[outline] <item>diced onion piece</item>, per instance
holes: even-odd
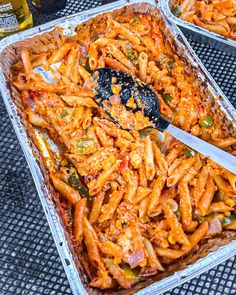
[[[221,233],[222,229],[222,227],[221,223],[218,218],[214,218],[214,219],[208,222],[209,226],[208,233],[207,231],[207,236],[210,236],[215,235],[219,233]]]

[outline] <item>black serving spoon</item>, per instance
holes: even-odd
[[[109,100],[114,95],[113,90],[114,84],[121,88],[119,93],[121,104],[124,105],[129,111],[130,109],[127,105],[128,100],[133,96],[135,103],[135,107],[132,107],[132,112],[136,112],[143,109],[144,116],[148,118],[150,122],[152,122],[154,127],[160,131],[165,131],[188,146],[227,169],[236,175],[236,157],[192,135],[174,126],[161,117],[159,110],[159,102],[157,96],[151,88],[136,77],[120,71],[110,68],[99,68],[94,72],[93,77],[96,87],[96,91],[95,98],[97,102],[114,121],[122,126],[117,118],[115,119],[111,114],[110,109],[112,105]]]

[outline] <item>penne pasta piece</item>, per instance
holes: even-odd
[[[95,70],[98,64],[98,52],[94,43],[92,44],[90,44],[89,51],[89,64],[90,68],[92,71]]]
[[[135,197],[138,186],[138,176],[136,172],[134,172],[131,177],[131,178],[126,186],[125,190],[125,194],[124,199],[129,202],[132,203],[134,202],[134,197]]]
[[[132,277],[126,275],[125,271],[120,268],[118,264],[115,264],[111,259],[105,258],[107,259],[103,259],[104,262],[106,266],[111,274],[116,280],[122,288],[127,289],[131,288],[133,284]]]
[[[182,224],[184,229],[188,227],[191,223],[192,221],[192,209],[191,198],[189,190],[188,183],[183,181],[180,181],[178,185],[178,189],[180,198],[180,208],[182,219]]]
[[[231,146],[232,145],[236,144],[236,138],[234,137],[229,137],[227,138],[214,140],[210,141],[210,143],[222,149],[224,149]]]
[[[191,167],[195,162],[196,161],[196,157],[192,157],[184,160],[182,162],[171,174],[167,179],[167,186],[170,187],[175,185],[182,179],[185,174]]]
[[[113,279],[108,275],[104,276],[98,277],[95,277],[89,284],[90,286],[101,289],[110,289],[115,287],[115,283]]]
[[[171,165],[169,166],[168,171],[168,175],[171,175],[176,168],[179,167],[182,162],[185,158],[186,157],[182,156],[180,157],[175,159]]]
[[[166,161],[169,167],[172,164],[175,159],[179,157],[182,152],[183,148],[183,144],[180,142],[176,141],[173,147],[173,149],[172,147],[170,151],[166,156]]]
[[[39,150],[42,156],[46,167],[50,172],[55,173],[56,171],[57,164],[54,155],[54,153],[51,148],[48,144],[46,139],[44,137],[39,131],[35,129],[33,132],[34,132],[34,137],[33,139],[34,143]]]
[[[94,43],[94,44],[97,48],[98,46],[101,47],[105,47],[110,44],[114,44],[116,46],[120,47],[124,51],[125,46],[130,42],[126,40],[120,40],[109,38],[101,37],[97,39]],[[106,53],[106,50],[101,50],[105,53]]]
[[[107,66],[108,64],[108,66],[121,71],[132,75],[133,73],[133,71],[129,69],[125,66],[119,61],[115,59],[108,57],[104,57],[104,61]]]
[[[121,24],[115,21],[110,19],[109,21],[108,19],[108,25],[119,34],[120,34],[125,37],[130,41],[133,43],[138,44],[140,44],[140,39],[131,31],[126,28]]]
[[[92,206],[89,217],[89,221],[91,224],[95,223],[98,219],[101,213],[101,210],[103,202],[105,196],[105,192],[101,191],[103,192],[98,193],[93,199]]]
[[[61,98],[67,103],[71,106],[74,107],[79,107],[83,106],[88,107],[92,107],[96,108],[98,107],[94,100],[90,97],[86,96],[82,97],[83,96],[76,96],[62,95]]]
[[[154,213],[157,209],[161,202],[161,194],[165,184],[166,180],[167,179],[166,174],[161,174],[156,178],[158,179],[154,180],[154,185],[151,193],[149,196],[149,201],[148,212],[149,214]]]
[[[86,198],[82,198],[82,199],[78,201],[75,205],[74,218],[74,240],[77,242],[81,242],[82,237],[83,233],[83,220],[86,215],[86,203],[87,199]]]
[[[209,209],[213,199],[216,189],[217,189],[214,184],[214,180],[212,176],[209,176],[205,191],[204,192],[198,204],[198,207],[202,216],[206,215],[206,214]]]
[[[126,138],[118,137],[115,141],[115,146],[119,148],[123,151],[128,151],[126,150],[130,147],[131,143],[130,141],[125,139]]]
[[[80,126],[81,125],[83,121],[83,117],[85,109],[85,107],[81,106],[77,108],[75,112],[75,113],[76,118],[77,126]]]
[[[198,225],[198,222],[196,221],[192,221],[188,226],[184,228],[185,232],[191,232],[195,231]]]
[[[233,208],[227,205],[222,201],[218,202],[212,202],[208,211],[207,210],[207,215],[213,213],[219,213],[217,212],[221,213],[228,212],[232,210],[233,210]]]
[[[96,134],[99,141],[101,145],[101,146],[105,147],[109,147],[113,146],[113,141],[98,125],[95,129]]]
[[[67,43],[63,44],[57,51],[55,51],[49,59],[49,64],[57,63],[58,62],[62,60],[67,54],[72,47],[74,47],[75,44],[73,43]]]
[[[109,148],[102,148],[97,151],[92,155],[86,159],[86,161],[85,165],[87,165],[91,171],[91,172],[101,170],[104,166],[104,162],[112,156],[117,156],[115,148],[111,147],[107,147]],[[91,127],[94,128],[96,127]]]
[[[136,68],[130,60],[118,49],[115,45],[111,44],[107,46],[107,51],[121,63],[130,70],[131,70],[133,75],[134,74],[136,73]]]
[[[84,114],[83,121],[82,125],[83,129],[87,129],[91,124],[92,120],[92,109],[89,107],[88,106],[85,110]]]
[[[187,253],[196,246],[203,237],[207,234],[209,227],[209,225],[207,221],[204,221],[196,230],[192,235],[188,237],[191,244],[191,246],[186,248],[185,250],[186,252]]]
[[[209,175],[208,171],[204,165],[201,170],[198,178],[196,184],[193,194],[193,200],[195,205],[197,206],[205,190],[207,183]]]
[[[102,213],[99,219],[100,224],[101,223],[107,220],[112,219],[115,212],[122,199],[124,195],[124,192],[121,190],[117,191],[114,191],[111,195],[110,200],[105,209]]]
[[[31,79],[30,78],[33,73],[33,66],[30,59],[30,55],[28,50],[22,50],[21,54],[21,58],[23,63],[24,70],[26,75],[27,80]]]
[[[139,182],[140,186],[145,187],[147,186],[147,179],[145,171],[145,166],[143,162],[142,162],[138,170],[139,180]]]
[[[222,191],[224,193],[225,197],[226,199],[226,197],[230,197],[235,196],[235,192],[232,188],[232,187],[229,182],[228,182],[220,175],[215,174],[213,175],[214,181],[221,192]]]
[[[20,90],[24,90],[41,91],[59,93],[65,93],[66,91],[66,85],[60,84],[52,84],[44,82],[33,82],[23,83],[13,82],[14,86],[18,88]]]
[[[224,0],[222,1],[217,3],[216,1],[214,4],[213,4],[215,8],[219,9],[220,10],[230,8],[232,7],[232,1],[226,0],[225,2]]]
[[[102,191],[103,188],[106,182],[110,177],[118,168],[121,163],[121,161],[120,160],[116,160],[116,161],[109,169],[105,170],[98,176],[97,180],[92,180],[89,184],[88,182],[89,192],[92,197],[93,196],[97,194]]]
[[[78,69],[80,57],[80,53],[78,51],[77,56],[75,60],[74,65],[71,70],[70,74],[70,78],[73,83],[76,84],[80,84],[78,85],[82,84],[82,80],[78,73]]]
[[[148,208],[149,201],[149,197],[147,197],[141,201],[139,205],[139,218],[142,220],[145,216],[147,212]]]
[[[185,182],[189,182],[188,183],[192,181],[197,175],[199,171],[202,167],[202,162],[200,158],[199,154],[196,155],[197,159],[195,163],[190,169],[188,173],[183,177],[181,181]]]
[[[152,269],[156,269],[160,271],[164,271],[165,270],[163,266],[161,265],[160,261],[159,261],[153,246],[151,242],[149,240],[145,238],[144,241],[145,248],[147,252],[148,256],[148,260],[150,265]]]
[[[77,90],[76,89],[76,94],[78,94],[73,96],[85,97],[89,97],[93,98],[94,94],[92,89],[88,89],[88,88],[86,89],[79,86]]]
[[[98,60],[98,62],[97,67],[100,68],[104,68],[105,66],[105,57],[102,55],[101,55]]]
[[[155,174],[154,156],[153,151],[152,142],[149,135],[145,138],[144,155],[145,169],[146,177],[148,180],[152,180],[154,178]]]
[[[157,165],[158,165],[160,172],[161,173],[167,173],[168,166],[166,161],[165,157],[158,147],[157,144],[153,141],[152,140],[153,151],[155,160]]]
[[[155,56],[156,55],[157,49],[155,45],[155,43],[153,39],[153,38],[145,36],[144,36],[140,38],[142,39],[141,40],[142,42],[148,50],[152,52]]]
[[[112,38],[99,37],[94,43],[95,46],[105,47],[106,46],[115,40]]]
[[[50,174],[50,177],[53,183],[53,185],[58,192],[62,194],[65,198],[73,204],[75,205],[81,198],[80,194],[74,189],[70,186],[65,183],[56,177],[52,174]]]
[[[155,249],[157,256],[158,256],[170,259],[177,259],[184,255],[185,253],[185,251],[172,249],[168,248],[155,247]]]
[[[94,229],[89,222],[86,217],[84,217],[83,222],[83,229],[84,239],[88,253],[89,259],[93,266],[99,270],[104,271],[106,270],[103,262],[101,259],[101,258],[98,247],[98,238],[96,233]]]
[[[174,237],[178,243],[182,244],[186,246],[190,246],[190,243],[186,235],[183,230],[181,223],[178,220],[175,214],[171,208],[171,204],[170,204],[169,200],[165,200],[167,201],[163,204],[163,210],[168,223],[171,229],[171,232]]]
[[[236,175],[231,172],[227,170],[226,171],[226,175],[228,179],[229,183],[230,183],[233,190],[236,191]]]
[[[111,38],[115,39],[117,37],[118,33],[117,31],[110,29],[107,34],[106,37],[109,39],[113,39]]]
[[[65,75],[67,78],[71,78],[71,73],[75,63],[79,50],[79,48],[77,47],[73,48],[72,48],[68,56],[66,64],[66,68]]]
[[[141,52],[138,58],[139,70],[140,79],[144,81],[146,81],[147,74],[147,70],[148,56],[145,52]]]
[[[78,72],[80,76],[81,76],[84,81],[90,80],[92,79],[91,75],[83,66],[79,65],[78,66]]]
[[[172,188],[165,189],[162,191],[161,198],[163,204],[167,198],[168,200],[168,198],[173,199],[178,195],[178,191],[176,187],[170,187]]]
[[[120,129],[113,123],[104,119],[103,120],[95,118],[94,119],[94,123],[100,126],[101,127],[106,129],[106,133],[110,136],[117,137],[121,137],[131,141],[134,141],[134,138],[128,131]]]
[[[116,261],[116,263],[120,263],[121,262],[122,254],[122,248],[118,245],[110,241],[104,241],[99,244],[100,251],[105,255],[109,257],[114,257]]]
[[[42,117],[38,114],[34,112],[30,111],[27,112],[29,122],[34,125],[37,126],[44,128],[50,129],[50,124]]]
[[[140,186],[137,188],[137,192],[135,196],[133,197],[132,202],[133,204],[137,204],[139,203],[151,193],[153,191],[149,188],[144,187]]]

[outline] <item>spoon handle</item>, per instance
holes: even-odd
[[[198,152],[201,154],[214,161],[223,167],[227,169],[233,173],[236,174],[236,157],[202,140],[170,124],[169,124],[165,131],[177,139]]]

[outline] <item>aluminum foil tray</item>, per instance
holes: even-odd
[[[175,16],[171,11],[174,6],[175,6],[176,2],[176,0],[160,0],[160,4],[163,12],[167,19],[173,23],[181,27],[185,33],[189,36],[194,40],[198,42],[201,42],[210,46],[212,46],[222,51],[225,51],[230,54],[234,56],[236,56],[236,42],[231,39],[225,37],[210,31],[202,28],[196,25],[183,20]]]
[[[222,110],[226,118],[228,125],[232,127],[235,122],[236,114],[235,110],[202,64],[196,56],[183,35],[176,26],[167,22],[164,18],[164,16],[155,2],[149,0],[143,1],[124,1],[122,0],[111,4],[86,11],[69,17],[65,17],[4,39],[0,43],[0,81],[2,96],[14,128],[24,153],[30,169],[46,216],[57,248],[70,284],[73,294],[97,294],[101,292],[89,290],[86,278],[84,274],[78,259],[74,252],[72,244],[60,218],[50,197],[52,188],[47,185],[46,174],[39,157],[37,151],[28,135],[27,128],[27,123],[24,119],[20,99],[19,100],[10,87],[8,80],[11,65],[16,62],[22,49],[34,46],[36,51],[38,42],[48,42],[53,35],[53,27],[56,25],[64,28],[64,34],[72,34],[76,25],[105,12],[120,13],[125,5],[128,11],[145,12],[152,14],[163,20],[165,33],[177,53],[184,59],[191,69],[204,93],[210,97],[217,98],[217,103]],[[152,278],[141,284],[137,285],[133,288],[129,290],[114,291],[117,294],[160,294],[192,278],[222,262],[236,254],[236,234],[232,232],[224,232],[220,237],[213,238],[203,245],[198,253],[194,254],[181,264],[175,265],[164,274],[160,276]],[[115,293],[108,291],[103,294],[108,294]]]

